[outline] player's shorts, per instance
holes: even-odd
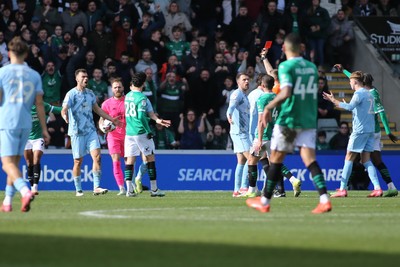
[[[353,132],[350,136],[347,148],[347,151],[356,152],[356,153],[360,153],[364,151],[369,152],[373,152],[374,150],[374,144],[375,140],[374,137],[374,133],[355,133]]]
[[[149,139],[147,138],[147,134],[141,134],[143,135],[133,136],[125,136],[125,157],[128,157],[139,156],[141,152],[144,156],[147,156],[155,153],[155,145],[153,139]]]
[[[17,129],[13,130],[7,129],[2,129],[4,130],[0,130],[0,155],[1,157],[10,156],[22,156],[24,152],[24,149],[30,134],[30,129]]]
[[[45,148],[45,143],[43,138],[40,138],[36,139],[32,139],[34,140],[28,139],[28,140],[25,146],[25,150],[30,150],[35,151],[39,150],[43,152]]]
[[[271,145],[271,141],[262,141],[262,144],[259,152],[257,154],[254,150],[254,144],[258,141],[255,139],[251,148],[250,149],[250,154],[256,157],[261,157],[265,155],[266,153],[268,157],[269,156],[271,152],[271,148],[270,150]]]
[[[382,142],[381,141],[381,134],[379,131],[378,133],[374,133],[374,143],[373,147],[374,151],[381,151],[381,150],[383,146]]]
[[[124,156],[124,139],[117,138],[111,137],[109,134],[107,137],[107,142],[109,153],[110,155],[115,154],[120,154],[123,158]]]
[[[248,152],[250,151],[251,143],[251,142],[248,135],[244,135],[234,134],[230,134],[234,148],[234,153],[241,153]]]
[[[273,150],[292,153],[295,147],[300,147],[315,149],[316,145],[316,129],[291,129],[275,124],[272,135],[271,142],[271,150]]]
[[[87,154],[96,149],[100,149],[100,142],[96,131],[92,131],[91,133],[84,135],[75,135],[71,136],[71,145],[73,157],[74,159],[78,159],[83,157]]]

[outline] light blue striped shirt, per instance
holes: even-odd
[[[368,90],[364,88],[360,88],[354,93],[350,103],[346,103],[340,102],[339,107],[347,110],[352,111],[353,119],[352,124],[353,124],[352,128],[354,133],[373,133],[375,129],[375,123],[374,114],[375,116],[374,107],[374,99]]]
[[[238,134],[242,136],[248,136],[249,134],[250,107],[249,101],[245,93],[241,89],[237,89],[230,95],[229,105],[227,111],[227,116],[232,116],[232,122],[230,130],[230,133],[234,134]]]

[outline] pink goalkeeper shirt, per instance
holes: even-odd
[[[126,125],[125,112],[124,104],[125,96],[124,96],[119,99],[114,99],[116,98],[112,97],[104,101],[101,107],[108,114],[113,118],[117,117],[121,121],[121,125],[117,126],[115,130],[109,133],[108,132],[107,138],[111,138],[115,139],[124,140],[126,131],[125,129]]]

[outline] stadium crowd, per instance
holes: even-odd
[[[55,106],[60,106],[66,93],[76,85],[75,69],[85,69],[90,77],[88,87],[96,94],[99,107],[106,98],[112,97],[111,82],[117,77],[121,78],[125,93],[129,93],[129,83],[133,74],[137,72],[145,72],[147,77],[144,92],[152,104],[155,112],[165,119],[173,121],[170,129],[154,124],[154,139],[157,149],[228,149],[233,145],[228,137],[229,125],[226,115],[230,95],[237,86],[235,77],[238,72],[245,72],[250,78],[250,92],[257,87],[257,76],[267,72],[259,55],[266,41],[273,41],[266,57],[275,70],[285,57],[281,50],[284,38],[288,33],[297,32],[302,36],[302,56],[318,65],[320,70],[320,95],[327,90],[327,83],[323,73],[337,62],[351,70],[351,50],[354,37],[351,19],[356,16],[398,16],[400,0],[386,0],[341,0],[342,8],[331,15],[320,0],[175,0],[1,0],[0,5],[0,67],[9,64],[7,44],[15,36],[19,36],[29,44],[29,54],[25,62],[42,76],[44,101]],[[67,126],[60,115],[51,115],[48,121],[48,129],[51,136],[50,147],[58,148],[71,147],[67,134]],[[340,112],[320,97],[318,113],[319,118],[335,118],[340,124]],[[99,135],[106,149],[106,139],[100,130]]]

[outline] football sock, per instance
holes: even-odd
[[[378,177],[376,171],[376,170],[371,161],[368,161],[363,164],[367,171],[371,181],[374,186],[375,191],[376,190],[381,189]]]
[[[342,174],[340,185],[340,190],[348,189],[347,188],[348,181],[352,171],[353,163],[352,161],[345,160],[343,169]]]
[[[20,192],[23,197],[29,192],[29,190],[24,180],[22,179],[24,178],[17,178],[14,183],[14,186],[16,190]]]
[[[130,165],[125,165],[124,176],[125,181],[132,181],[133,169],[133,165],[129,164]]]
[[[93,183],[94,189],[95,189],[99,187],[100,187],[101,173],[101,171],[94,171],[92,172],[93,174]]]
[[[32,187],[33,183],[33,166],[28,166],[27,170],[27,174],[29,182]]]
[[[5,192],[5,197],[3,203],[5,205],[11,205],[12,203],[12,199],[15,194],[15,189],[13,185],[6,185]]]
[[[375,167],[379,170],[379,171],[381,175],[383,180],[384,180],[386,184],[392,183],[393,185],[392,181],[389,171],[386,166],[382,161],[378,166]]]
[[[124,179],[121,167],[121,162],[118,160],[113,162],[113,171],[114,177],[118,186],[120,187],[124,185]]]
[[[33,184],[38,184],[40,179],[41,168],[41,164],[40,163],[38,164],[33,165]]]
[[[318,191],[320,196],[324,195],[325,193],[327,196],[327,191],[325,179],[320,167],[317,161],[314,161],[307,167],[310,172],[311,173],[314,185]]]
[[[77,191],[82,191],[81,181],[81,177],[79,176],[75,177],[73,177],[74,183],[76,190]]]
[[[270,167],[267,174],[267,180],[266,185],[263,191],[263,194],[267,199],[271,199],[273,192],[278,181],[282,180],[283,178],[281,169],[283,164],[281,163],[272,163],[270,166]]]
[[[142,177],[146,174],[148,170],[147,163],[143,162],[140,166],[138,172],[136,176],[136,178],[141,179],[142,179]]]
[[[241,185],[241,181],[243,173],[244,165],[238,164],[237,163],[235,171],[234,188],[234,192],[240,191],[239,190]]]
[[[260,162],[262,166],[263,171],[265,174],[265,178],[263,186],[263,190],[262,188],[263,191],[266,185],[267,177],[268,176],[266,176],[268,172],[269,167],[269,165],[270,167],[268,158],[262,158],[264,159],[260,159]]]
[[[247,188],[249,187],[248,170],[248,166],[247,162],[244,166],[242,175],[240,188]]]
[[[249,187],[253,189],[255,189],[257,181],[258,172],[257,165],[248,165],[248,171]]]
[[[278,192],[282,194],[283,193],[285,193],[284,182],[283,177],[282,175],[282,179],[278,181],[277,182],[276,189],[277,187]]]
[[[397,189],[394,184],[395,183],[391,182],[387,184],[389,190],[396,190]]]
[[[150,186],[152,191],[153,191],[157,190],[156,175],[156,170],[155,163],[154,161],[152,162],[148,162],[147,164],[147,168],[150,180]]]

